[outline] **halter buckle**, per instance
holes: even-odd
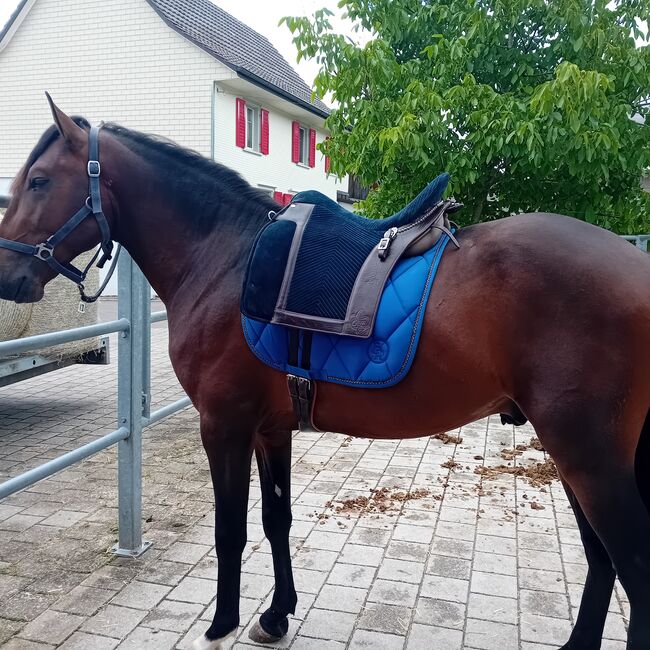
[[[52,245],[48,242],[44,242],[35,246],[35,249],[33,255],[39,259],[43,261],[47,261],[52,258],[54,253],[54,249]]]
[[[101,166],[99,161],[95,160],[89,160],[87,164],[87,172],[88,176],[92,178],[96,178],[100,176],[101,170]]]

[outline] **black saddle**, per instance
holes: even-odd
[[[242,296],[242,313],[249,318],[304,329],[366,338],[370,336],[383,287],[397,261],[404,256],[419,254],[432,247],[444,232],[454,240],[446,214],[460,207],[452,201],[443,201],[442,196],[449,180],[449,174],[442,174],[433,181],[407,206],[391,217],[381,220],[372,220],[350,212],[319,192],[309,191],[299,193],[260,233],[251,253]]]

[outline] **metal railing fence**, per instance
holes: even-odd
[[[141,436],[143,429],[190,405],[189,397],[184,397],[153,412],[150,411],[151,395],[151,323],[166,320],[166,311],[150,313],[150,287],[140,270],[124,250],[118,264],[118,318],[114,321],[7,341],[0,343],[0,357],[21,353],[55,345],[111,333],[118,333],[117,428],[112,432],[8,480],[0,484],[0,499],[10,495],[58,472],[114,444],[118,443],[118,480],[119,538],[112,551],[118,555],[135,557],[143,553],[151,543],[142,539],[141,505],[142,501]]]

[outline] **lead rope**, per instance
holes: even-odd
[[[118,244],[116,252],[114,253],[112,261],[107,274],[103,282],[96,293],[90,296],[85,293],[85,288],[83,283],[79,283],[78,287],[80,294],[80,301],[78,309],[79,313],[84,313],[86,309],[86,304],[96,302],[103,292],[115,271],[119,257],[122,248],[121,244]]]

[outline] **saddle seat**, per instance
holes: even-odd
[[[251,252],[242,295],[242,313],[251,319],[300,329],[367,338],[371,335],[380,298],[393,268],[401,258],[421,255],[435,245],[444,234],[454,240],[446,214],[459,207],[452,201],[442,201],[450,176],[445,173],[437,177],[407,206],[389,218],[374,220],[352,213],[317,191],[306,191],[295,195],[290,205],[275,215],[259,234]]]
[[[345,219],[362,229],[382,233],[387,231],[394,227],[399,228],[415,222],[424,212],[440,201],[448,184],[450,178],[448,173],[443,173],[430,182],[415,198],[402,209],[393,215],[383,219],[369,219],[364,216],[351,212],[320,192],[314,190],[310,190],[297,193],[292,199],[292,203],[305,203],[320,206],[333,217]]]

